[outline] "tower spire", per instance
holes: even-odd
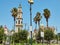
[[[22,13],[22,8],[21,3],[20,5],[19,3],[18,12]]]
[[[21,4],[20,3],[18,8],[22,8]]]

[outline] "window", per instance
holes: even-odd
[[[16,23],[17,25],[17,20]]]
[[[21,23],[22,25],[22,20]]]
[[[18,20],[18,24],[20,24],[20,20]]]

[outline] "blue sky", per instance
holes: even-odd
[[[10,12],[13,7],[19,8],[18,7],[20,3],[22,5],[23,17],[23,23],[26,23],[27,25],[27,30],[29,25],[30,25],[29,19],[30,20],[29,16],[30,14],[29,9],[29,5],[28,0],[0,0],[0,25],[4,25],[2,26],[6,25],[9,29],[9,30],[13,29],[13,25],[14,21],[13,23],[13,17],[11,16],[11,12]],[[60,23],[59,18],[60,20],[60,14],[59,16],[60,12],[60,5],[59,7],[60,3],[60,0],[34,0],[34,4],[32,6],[32,18],[37,14],[35,13],[40,12],[42,16],[42,19],[41,20],[45,27],[46,25],[46,21],[43,15],[43,11],[46,7],[47,8],[51,11],[51,15],[49,19],[49,26],[52,26],[57,27],[57,32],[60,32]],[[35,28],[35,23],[33,21],[33,28]]]

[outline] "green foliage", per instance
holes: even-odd
[[[45,40],[49,41],[53,39],[54,38],[54,34],[50,29],[46,29],[48,30],[45,30],[44,35]]]
[[[50,16],[50,11],[48,9],[44,9],[44,13],[43,14],[46,19],[48,19]]]
[[[34,22],[36,23],[40,21],[42,17],[40,12],[37,12],[36,16],[34,18]]]
[[[2,43],[4,32],[4,30],[2,26],[0,26],[0,43]]]
[[[58,40],[60,40],[60,33],[58,33],[57,36]]]
[[[17,43],[19,42],[19,37],[18,33],[14,33],[12,36],[12,41],[13,41]]]
[[[37,12],[36,17],[37,21],[40,21],[42,17],[40,12]]]
[[[58,36],[59,35],[55,34],[54,35],[54,39],[58,39],[57,35]]]
[[[18,33],[19,35],[19,40],[23,42],[26,42],[28,34],[28,31],[24,30],[22,30]]]
[[[11,11],[13,17],[16,17],[17,15],[17,8],[15,6]]]
[[[14,33],[12,37],[12,40],[17,43],[20,42],[26,42],[28,34],[28,31],[24,30],[20,30],[18,33]]]

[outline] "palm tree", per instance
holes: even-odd
[[[40,27],[40,21],[42,17],[40,12],[37,12],[36,16],[36,20],[38,23],[39,29]]]
[[[40,38],[40,21],[42,17],[40,12],[37,12],[35,18],[34,16],[34,21],[36,24],[36,26],[38,22],[39,32],[38,31],[39,34],[39,40]],[[38,35],[38,34],[37,33],[37,35]],[[36,36],[36,38],[37,38],[37,37]]]
[[[50,11],[48,9],[44,9],[44,13],[43,14],[46,19],[47,25],[48,28],[48,20],[50,16]]]
[[[40,21],[42,17],[40,12],[37,12],[36,16],[34,17],[34,21],[37,27],[37,22],[38,24],[39,29],[40,27]],[[35,26],[35,28],[36,28],[36,27]]]
[[[17,8],[13,8],[11,12],[12,14],[13,19],[14,17],[14,31],[15,29],[15,19],[17,15]]]

